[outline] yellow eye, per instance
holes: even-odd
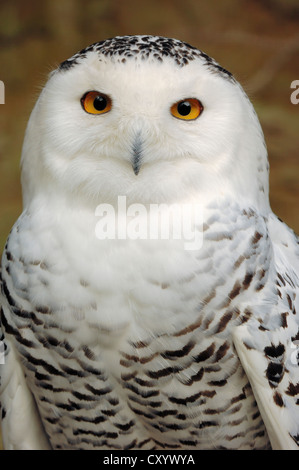
[[[177,102],[171,106],[171,114],[175,117],[179,119],[188,120],[193,120],[197,119],[202,112],[203,110],[203,106],[201,102],[197,99],[193,98],[188,98]]]
[[[81,104],[83,108],[87,113],[92,114],[102,114],[106,113],[111,110],[112,104],[111,98],[104,94],[97,91],[90,91],[85,93],[81,99]]]

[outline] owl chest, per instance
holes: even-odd
[[[256,246],[250,246],[251,232],[245,238],[242,231],[237,232],[234,226],[230,227],[229,234],[223,220],[221,224],[212,212],[199,249],[187,249],[183,239],[135,239],[125,238],[103,239],[96,236],[96,217],[84,214],[74,217],[65,212],[65,218],[55,225],[43,214],[33,217],[25,214],[20,221],[21,230],[11,238],[12,252],[19,254],[18,263],[10,263],[9,267],[17,295],[25,297],[27,307],[33,310],[45,320],[48,313],[52,320],[65,329],[72,329],[76,325],[83,339],[92,342],[101,339],[105,342],[109,336],[113,342],[130,335],[138,338],[143,330],[145,336],[157,336],[162,331],[177,333],[195,322],[204,322],[205,329],[209,326],[211,334],[217,330],[216,321],[227,315],[222,322],[236,316],[236,311],[225,311],[226,297],[235,297],[242,289],[235,288],[233,275],[238,270],[238,277],[244,277],[243,284],[248,283],[246,276],[246,264],[254,265],[259,254]],[[248,225],[248,218],[241,218],[240,227]],[[241,256],[246,250],[246,256]]]
[[[35,253],[27,264],[27,296],[32,308],[41,313],[48,309],[52,316],[65,328],[75,323],[103,332],[105,339],[108,333],[117,338],[134,325],[138,328],[148,329],[150,334],[154,334],[158,321],[160,325],[171,320],[179,328],[193,318],[194,311],[210,282],[208,270],[198,273],[201,264],[194,253],[186,251],[181,244],[166,240],[161,242],[121,240],[88,241],[80,239],[80,242],[72,241],[52,250],[47,248],[47,254]]]
[[[26,266],[27,286],[25,291],[17,263],[11,263],[10,271],[14,280],[14,303],[26,306],[27,317],[22,312],[13,316],[13,321],[21,333],[16,339],[34,393],[55,445],[62,442],[61,432],[63,428],[65,448],[79,447],[122,448],[131,445],[164,445],[175,448],[190,446],[209,447],[212,433],[220,447],[224,430],[223,423],[230,422],[232,415],[240,425],[240,433],[244,432],[244,421],[251,423],[256,411],[251,391],[231,344],[230,329],[238,319],[239,312],[220,304],[232,288],[228,279],[224,280],[213,264],[210,247],[206,246],[199,253],[189,252],[167,242],[160,244],[118,244],[106,243],[91,247],[84,244],[56,250],[40,259],[36,252]],[[20,261],[20,273],[25,265]],[[252,417],[246,418],[250,410]]]
[[[160,348],[167,350],[167,340],[171,338],[171,347],[176,350],[182,345],[181,337],[197,334],[197,343],[201,337],[212,337],[219,332],[224,339],[229,333],[231,320],[235,321],[240,313],[226,302],[227,297],[234,292],[234,286],[227,274],[235,260],[231,255],[228,263],[224,249],[215,250],[212,242],[205,242],[199,251],[186,250],[182,241],[166,240],[104,240],[86,239],[81,235],[62,237],[62,241],[54,237],[49,238],[47,243],[36,242],[25,264],[22,253],[16,263],[8,261],[15,297],[21,298],[26,309],[34,312],[32,326],[33,330],[54,328],[69,333],[75,343],[111,349],[130,349],[127,345],[150,344],[154,354]],[[163,346],[153,346],[152,338],[163,338],[157,342]],[[125,354],[134,356],[134,351]],[[19,245],[25,246],[24,239]],[[188,349],[186,342],[182,347]]]

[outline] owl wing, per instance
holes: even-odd
[[[6,450],[46,450],[50,448],[33,396],[27,385],[21,363],[13,345],[9,339],[5,334],[6,312],[9,316],[9,308],[3,295],[0,294],[0,311],[1,315],[0,334],[0,342],[2,351],[0,367],[0,382],[1,412],[2,420],[1,424],[3,445]]]
[[[266,335],[249,325],[244,325],[236,328],[234,332],[234,343],[240,360],[251,385],[261,415],[267,430],[273,450],[299,450],[299,405],[295,403],[298,399],[298,374],[298,364],[295,365],[297,352],[290,342],[287,346],[280,342],[285,333],[278,330],[272,334],[268,332]],[[289,355],[285,363],[282,361]]]
[[[274,214],[269,219],[269,234],[271,238],[276,272],[273,282],[273,291],[277,299],[273,304],[270,314],[262,320],[252,319],[247,323],[237,327],[233,334],[234,343],[240,360],[250,382],[262,417],[268,432],[273,449],[294,449],[299,450],[299,311],[299,241],[295,234],[282,222]]]

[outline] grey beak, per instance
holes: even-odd
[[[142,141],[140,135],[140,133],[138,133],[133,143],[132,148],[132,167],[134,172],[136,176],[138,175],[141,167],[142,153]]]

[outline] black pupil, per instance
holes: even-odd
[[[178,113],[183,116],[187,116],[191,111],[191,104],[187,101],[182,101],[184,102],[180,102],[177,107]]]
[[[107,104],[107,100],[104,96],[98,95],[94,100],[93,104],[95,109],[99,111],[103,111],[106,108]]]

